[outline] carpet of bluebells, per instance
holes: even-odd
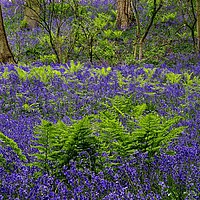
[[[45,76],[32,76],[28,78],[21,75],[19,68],[30,74],[32,69],[45,68],[44,64],[37,62],[25,66],[5,65],[0,65],[0,131],[8,137],[14,140],[27,158],[26,162],[21,161],[9,146],[4,146],[0,139],[0,156],[6,159],[6,166],[0,164],[0,200],[79,200],[194,200],[200,198],[200,80],[200,64],[189,65],[190,56],[179,55],[180,64],[176,62],[176,56],[170,53],[169,62],[155,66],[150,64],[136,65],[119,65],[112,67],[108,66],[74,64],[79,66],[78,70],[70,70],[73,63],[61,64],[51,64],[51,70],[59,72]],[[69,167],[63,167],[64,179],[58,179],[46,173],[37,177],[38,168],[25,165],[33,161],[31,154],[36,152],[31,142],[34,138],[34,127],[40,124],[42,119],[48,120],[54,123],[61,120],[68,125],[72,124],[72,120],[80,120],[85,116],[101,112],[102,108],[101,103],[117,95],[125,95],[130,97],[135,104],[139,105],[145,103],[151,106],[160,115],[169,118],[179,114],[183,118],[178,125],[187,127],[178,138],[170,143],[167,149],[160,149],[160,155],[156,155],[150,163],[146,162],[148,154],[138,151],[130,158],[125,160],[118,157],[115,162],[121,164],[116,166],[105,165],[101,172],[95,173],[88,168],[81,170],[77,167],[78,163],[72,160]],[[19,30],[13,34],[12,23],[7,24],[8,39],[13,51],[20,59],[29,60],[22,49],[34,46],[39,42],[36,38],[39,33],[37,29],[29,33]],[[14,12],[10,9],[3,13],[4,19],[11,18],[21,10],[17,6]],[[103,2],[107,9],[108,2],[114,4],[113,0],[98,1],[93,1],[96,7]],[[10,1],[0,1],[6,3],[4,7],[9,7]],[[88,1],[82,0],[83,5]],[[171,150],[176,153],[168,154]]]
[[[102,107],[96,102],[100,102],[104,99],[113,97],[117,95],[132,95],[132,101],[139,103],[151,103],[160,115],[167,116],[173,116],[175,113],[184,117],[180,124],[187,127],[176,141],[170,143],[168,149],[176,152],[174,155],[166,154],[162,148],[160,156],[156,156],[150,165],[144,161],[147,155],[144,153],[136,152],[128,162],[118,158],[119,165],[115,167],[107,167],[97,174],[88,169],[80,170],[76,167],[77,163],[72,161],[69,168],[63,168],[63,172],[70,185],[66,186],[63,180],[57,180],[47,174],[35,178],[34,173],[38,170],[25,165],[18,158],[11,148],[0,146],[0,152],[7,161],[7,168],[0,166],[0,199],[20,200],[25,199],[33,200],[38,199],[55,199],[94,200],[101,199],[106,200],[116,199],[121,200],[136,199],[140,200],[179,199],[191,200],[200,198],[200,115],[199,105],[200,93],[199,82],[200,66],[189,66],[185,69],[181,66],[171,68],[165,64],[155,68],[153,65],[135,66],[120,65],[112,68],[107,74],[96,73],[104,67],[85,65],[80,69],[75,72],[64,73],[69,69],[70,64],[61,65],[53,64],[51,66],[52,70],[60,71],[60,75],[48,78],[45,82],[40,78],[27,79],[22,79],[19,75],[14,65],[0,65],[0,131],[10,138],[14,140],[22,150],[23,154],[27,156],[29,162],[33,159],[29,156],[34,150],[31,146],[31,141],[33,138],[33,128],[44,119],[54,122],[61,120],[67,124],[71,123],[70,119],[80,119],[84,116],[100,112]],[[32,67],[37,68],[43,65],[39,63],[33,63],[32,66],[17,66],[28,73]],[[179,81],[166,78],[169,73],[182,76]],[[24,105],[31,105],[29,110],[25,109]],[[191,75],[188,79],[187,74]]]

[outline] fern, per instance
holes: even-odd
[[[147,77],[148,81],[150,81],[154,74],[156,70],[156,68],[150,69],[152,68],[146,68],[142,69],[144,70],[148,78]]]
[[[148,153],[149,157],[153,157],[154,155],[159,153],[160,148],[167,147],[168,143],[178,136],[186,127],[180,127],[176,128],[172,126],[177,124],[181,117],[177,116],[171,119],[167,119],[159,115],[146,104],[136,105],[133,104],[131,99],[128,99],[123,96],[117,96],[112,99],[110,99],[110,103],[104,104],[107,108],[106,111],[101,112],[99,116],[100,121],[96,126],[100,135],[102,146],[102,150],[106,152],[109,155],[111,155],[111,151],[116,152],[121,156],[129,156],[133,154],[137,150]],[[121,122],[125,121],[126,128]]]
[[[5,79],[8,79],[11,72],[8,71],[8,67],[7,69],[6,67],[3,73],[1,73],[1,77]]]
[[[156,113],[151,113],[141,117],[137,123],[138,128],[131,133],[132,143],[129,148],[137,149],[143,152],[148,152],[149,157],[153,156],[157,153],[159,153],[160,148],[165,147],[167,146],[170,141],[178,136],[185,128],[186,127],[182,127],[174,128],[171,131],[170,129],[173,125],[177,123],[181,118],[179,117],[175,117],[171,119],[168,120],[160,116]]]
[[[70,62],[69,69],[67,71],[66,70],[64,74],[69,73],[73,73],[77,72],[83,68],[83,65],[78,61],[76,65],[75,63],[72,59]]]
[[[35,127],[34,134],[36,140],[33,141],[33,147],[37,149],[39,153],[35,153],[31,155],[37,157],[37,160],[29,165],[33,166],[36,166],[43,169],[43,170],[49,174],[51,170],[51,169],[49,165],[49,161],[50,161],[49,157],[52,147],[54,141],[53,137],[55,136],[52,134],[51,133],[52,125],[50,122],[43,120],[42,119],[42,124],[39,126]]]
[[[27,72],[22,69],[18,67],[15,67],[16,70],[20,79],[23,81],[25,81],[27,77]]]
[[[143,152],[147,152],[150,158],[159,153],[160,149],[166,147],[168,143],[178,136],[186,127],[181,127],[169,129],[180,120],[180,117],[175,117],[168,120],[162,117],[155,113],[152,113],[138,117],[136,121],[129,122],[128,125],[132,125],[131,127],[132,131],[128,131],[117,118],[113,114],[107,111],[100,113],[99,117],[101,121],[97,123],[96,127],[100,135],[101,148],[101,152],[106,152],[112,160],[118,156],[126,157],[134,154],[135,150],[138,150]],[[116,153],[113,156],[112,153]]]
[[[96,132],[100,133],[99,134],[100,148],[100,154],[106,153],[113,162],[118,156],[125,157],[130,155],[134,153],[134,149],[129,148],[129,143],[133,142],[129,130],[134,129],[136,125],[134,125],[128,122],[128,119],[133,121],[143,114],[146,109],[147,109],[147,105],[145,104],[138,105],[134,105],[132,101],[132,97],[120,96],[118,95],[113,98],[109,98],[109,103],[103,103],[104,106],[106,106],[106,110],[99,113],[95,118],[99,118],[95,124]],[[106,161],[106,158],[100,157],[100,162],[102,160]]]
[[[35,128],[35,137],[34,146],[38,151],[38,153],[34,154],[36,160],[32,165],[37,166],[43,171],[58,176],[61,174],[61,170],[63,166],[69,166],[70,160],[81,161],[80,153],[84,152],[89,162],[89,166],[93,171],[97,171],[106,165],[106,159],[109,158],[112,163],[107,165],[112,165],[118,156],[125,158],[134,154],[136,150],[147,152],[150,158],[159,153],[160,148],[167,147],[168,143],[178,136],[183,131],[185,127],[174,128],[173,126],[182,118],[177,116],[171,119],[167,119],[150,110],[146,104],[138,105],[134,105],[131,98],[126,98],[123,96],[117,96],[103,105],[106,105],[105,110],[95,115],[87,116],[80,120],[75,120],[73,124],[69,126],[60,121],[55,124],[43,120],[41,125]],[[109,156],[107,158],[102,155],[105,153]],[[80,169],[83,166],[79,165]]]
[[[179,83],[182,77],[182,75],[180,74],[176,74],[172,72],[168,73],[166,75],[167,82],[168,81],[172,84],[174,84]]]
[[[41,125],[36,127],[34,132],[36,140],[34,142],[33,147],[37,149],[39,153],[31,154],[36,158],[35,162],[30,165],[37,166],[44,172],[51,174],[58,175],[63,166],[69,166],[70,161],[78,159],[78,156],[81,152],[86,151],[93,161],[92,164],[94,168],[95,163],[95,159],[94,155],[96,151],[96,147],[98,143],[95,134],[93,136],[90,122],[89,117],[86,117],[81,120],[77,121],[71,126],[66,125],[62,121],[58,121],[55,125],[47,121],[43,120]]]
[[[107,111],[100,113],[100,117],[99,115],[101,121],[96,123],[96,126],[95,126],[98,131],[100,140],[101,149],[101,153],[105,152],[109,155],[112,155],[113,152],[121,154],[124,154],[124,148],[125,146],[123,144],[126,139],[125,129],[121,122],[116,117],[116,116],[111,113]]]
[[[130,115],[134,113],[135,116],[139,115],[144,112],[145,108],[146,110],[146,105],[144,104],[138,105],[138,107],[134,107],[136,106],[133,102],[132,100],[133,96],[131,95],[128,96],[124,95],[117,95],[113,98],[108,98],[109,102],[107,103],[103,103],[107,108],[108,109],[114,114],[120,115],[119,114],[124,117],[128,115]]]
[[[17,154],[20,160],[25,161],[26,161],[26,156],[24,155],[23,154],[21,150],[18,146],[16,142],[12,139],[8,137],[1,132],[0,133],[0,145],[3,147],[11,147],[13,151]],[[6,161],[2,154],[0,154],[0,165],[2,165],[6,164]]]
[[[97,75],[98,77],[102,76],[106,76],[105,77],[109,75],[112,70],[111,67],[107,67],[107,68],[104,67],[100,69],[95,69],[94,71]]]
[[[48,83],[52,78],[54,78],[55,75],[61,76],[61,72],[52,69],[51,66],[44,66],[40,67],[36,67],[32,68],[28,74],[28,79],[31,80],[34,76],[37,80],[38,79],[44,83]]]

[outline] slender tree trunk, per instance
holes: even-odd
[[[197,51],[199,55],[200,52],[200,0],[196,0],[196,4],[197,18]]]
[[[8,43],[5,30],[3,22],[2,10],[1,3],[0,6],[0,63],[16,63],[16,61],[15,61],[9,46]]]
[[[131,24],[134,20],[133,16],[133,12],[131,2],[131,0],[117,0],[117,25],[119,29],[121,29],[125,30],[129,28]]]
[[[153,24],[155,18],[157,14],[162,7],[163,5],[163,1],[161,0],[159,4],[157,6],[157,0],[154,0],[154,5],[152,15],[149,23],[146,28],[145,32],[142,35],[141,32],[141,28],[140,23],[139,16],[136,4],[133,4],[133,7],[136,18],[137,29],[136,38],[136,43],[134,49],[134,57],[137,58],[137,48],[139,44],[139,60],[142,60],[143,56],[143,47],[145,43],[146,38]]]
[[[181,13],[184,21],[184,25],[190,29],[191,33],[191,38],[192,36],[194,50],[197,52],[197,46],[196,41],[197,43],[195,33],[197,20],[196,11],[194,3],[195,3],[194,0],[188,0],[187,3],[183,1],[179,1],[180,4],[177,5],[184,9],[181,10]],[[188,22],[188,15],[187,11],[190,6],[191,10],[191,15],[192,13],[191,19],[192,19],[190,23],[190,19]],[[182,27],[178,30],[180,30],[183,26],[180,26]],[[187,7],[186,8],[186,9],[183,8]]]
[[[133,56],[134,54],[134,59],[137,59],[137,49],[138,47],[137,40],[134,44],[134,51]]]
[[[26,0],[26,2],[24,14],[24,20],[27,24],[27,28],[32,29],[36,28],[38,24],[39,18],[39,8],[37,0]]]
[[[134,46],[134,58],[137,59],[137,55],[138,47],[139,40],[141,36],[141,28],[140,19],[137,7],[137,2],[135,1],[133,1],[132,6],[133,6],[133,10],[135,18],[136,26],[137,30],[136,28],[136,38]],[[141,47],[139,51],[142,51],[142,49]]]
[[[139,46],[139,60],[142,60],[143,56],[143,43],[145,42],[140,41]]]

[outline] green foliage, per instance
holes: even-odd
[[[30,111],[30,107],[29,104],[25,103],[23,106],[24,110],[26,111]]]
[[[118,39],[122,37],[123,31],[119,30],[115,30],[114,32],[113,30],[113,35]]]
[[[6,160],[3,156],[3,154],[0,154],[0,165],[1,167],[6,166]]]
[[[106,67],[108,68],[102,67],[103,68],[94,70],[95,73],[100,76],[107,76],[111,71],[112,70],[111,67]]]
[[[145,46],[147,46],[145,51],[144,54],[144,58],[141,62],[154,64],[155,66],[159,66],[160,64],[160,59],[164,59],[165,58],[166,50],[168,47],[169,49],[169,45],[163,46],[155,45],[154,47],[152,44],[148,44]],[[156,41],[156,38],[155,39]]]
[[[182,75],[180,74],[176,74],[172,72],[168,73],[166,75],[167,82],[168,80],[170,83],[171,84],[179,83],[182,77]]]
[[[192,86],[194,83],[195,81],[196,83],[198,78],[196,77],[195,76],[193,80],[192,77],[193,73],[190,73],[190,74],[186,72],[183,74],[183,76],[185,80],[184,81],[184,85],[187,87]]]
[[[28,79],[30,79],[30,80],[34,77],[45,83],[47,83],[52,79],[53,79],[55,75],[61,76],[61,72],[52,69],[51,66],[43,66],[41,67],[36,67],[32,68],[28,74]]]
[[[148,80],[150,80],[154,74],[156,70],[156,68],[150,69],[152,68],[144,68],[144,70],[148,78]]]
[[[35,111],[33,110],[39,109],[39,103],[35,103],[31,104],[26,103],[24,104],[23,104],[22,108],[23,106],[23,111],[28,112]],[[18,94],[19,97],[21,94]]]
[[[34,133],[37,140],[35,142],[34,140],[33,146],[35,149],[36,147],[38,151],[39,152],[31,155],[34,156],[38,159],[36,161],[31,163],[30,165],[33,166],[33,165],[43,169],[46,172],[50,173],[51,169],[49,165],[51,163],[49,162],[51,157],[50,156],[51,150],[54,146],[54,143],[56,146],[56,137],[57,135],[52,134],[51,129],[52,125],[51,123],[44,120],[43,119],[41,126],[37,126]]]
[[[106,111],[101,112],[99,118],[101,122],[96,125],[99,127],[100,137],[102,139],[103,143],[106,142],[103,146],[103,150],[110,154],[110,150],[117,153],[117,155],[124,156],[129,156],[137,150],[148,153],[149,157],[153,157],[154,155],[159,153],[160,148],[167,147],[168,143],[177,137],[186,127],[172,127],[182,118],[177,116],[171,119],[167,119],[159,115],[155,112],[151,111],[150,113],[145,114],[149,107],[145,104],[139,105],[133,105],[131,99],[127,99],[123,96],[117,96],[111,100],[111,105],[106,104],[107,108]],[[126,128],[122,125],[122,121],[126,120]]]
[[[93,51],[96,56],[97,54],[97,57],[103,59],[107,61],[109,61],[110,64],[114,64],[114,63],[116,59],[115,52],[116,48],[115,43],[107,39],[102,39],[96,42],[98,42],[95,47],[94,45]]]
[[[102,49],[107,51],[107,55],[111,52],[108,53],[109,49],[113,49],[110,47],[108,42],[107,39],[103,40],[102,39],[101,34],[102,35],[111,18],[111,16],[105,13],[99,13],[93,18],[94,11],[92,12],[91,12],[86,9],[84,9],[84,11],[79,13],[79,18],[75,22],[74,26],[76,26],[78,35],[77,45],[82,47],[86,51],[82,52],[87,56],[91,63],[95,57],[102,57],[102,51],[100,52],[100,56],[98,52]]]
[[[154,84],[154,83],[151,78],[152,78],[152,77],[155,72],[156,68],[152,69],[142,67],[144,68],[142,68],[145,72],[145,74],[141,74],[137,76],[134,77],[135,81],[134,79],[135,83],[142,85],[141,86],[141,87],[145,87],[143,86],[148,83],[149,84]],[[140,67],[138,70],[141,69]]]
[[[28,23],[24,18],[20,23],[20,27],[23,29],[28,27]]]
[[[107,29],[103,31],[103,35],[106,36],[104,37],[108,39],[112,34],[113,32],[111,29]]]
[[[50,174],[58,175],[63,166],[69,166],[69,162],[73,159],[74,160],[78,159],[79,154],[84,151],[87,152],[91,159],[93,160],[92,165],[95,166],[95,157],[94,155],[97,149],[98,142],[96,136],[92,132],[91,125],[89,117],[86,117],[81,120],[75,122],[72,126],[68,126],[61,121],[57,121],[56,125],[42,119],[42,124],[36,127],[34,134],[36,139],[33,144],[33,147],[37,149],[39,153],[31,154],[36,158],[35,162],[30,165],[34,166],[38,166],[41,170],[46,172]]]
[[[112,10],[108,13],[104,12],[96,12],[95,8],[89,7],[91,8],[84,8],[83,10],[81,5],[79,5],[79,14],[78,18],[74,21],[73,26],[78,37],[77,38],[76,44],[74,48],[75,52],[76,53],[80,54],[80,51],[83,56],[88,58],[90,62],[97,61],[106,61],[112,64],[116,63],[116,59],[118,59],[115,54],[118,47],[114,40],[121,37],[123,32],[115,30],[115,24],[112,25],[113,17]]]
[[[67,3],[62,3],[65,1],[62,1],[58,3],[54,2],[53,2],[49,4],[48,8],[57,18],[60,17],[64,17],[67,12],[70,12],[71,14],[70,3],[71,3],[73,2]]]
[[[117,77],[120,88],[121,87],[127,83],[124,82],[124,78],[120,71],[117,71]]]
[[[40,58],[39,58],[41,62],[50,64],[51,63],[56,63],[57,59],[55,54],[50,54],[46,55],[40,55]]]
[[[95,28],[100,30],[104,28],[106,26],[110,19],[110,16],[104,13],[98,13],[97,16],[93,21],[94,26]]]
[[[89,3],[86,5],[81,5],[80,1],[74,0],[67,0],[69,1],[51,2],[48,4],[44,4],[39,0],[41,14],[39,23],[42,32],[38,31],[32,33],[26,29],[27,23],[23,18],[23,12],[18,8],[20,12],[13,16],[5,15],[5,27],[8,35],[11,41],[15,41],[15,45],[12,48],[17,61],[29,62],[37,60],[47,63],[59,61],[64,64],[70,60],[80,60],[84,62],[89,60],[92,62],[105,62],[114,65],[121,63],[132,64],[138,63],[133,53],[135,45],[133,43],[137,42],[138,36],[142,36],[147,28],[154,9],[154,1],[158,6],[162,3],[162,12],[158,12],[155,18],[151,29],[148,34],[149,36],[143,47],[144,54],[143,61],[157,65],[164,60],[168,60],[169,52],[191,53],[191,49],[195,44],[185,41],[192,38],[194,42],[196,36],[195,27],[195,13],[192,12],[191,1],[162,1],[158,0],[138,1],[134,3],[138,11],[140,22],[140,27],[135,24],[127,31],[117,30],[116,26],[117,10],[112,4],[109,9],[103,10],[103,6],[98,9],[93,6]],[[25,45],[21,41],[21,35],[16,31],[21,31],[24,36],[28,34]],[[183,20],[178,21],[176,17],[181,15]],[[29,45],[31,40],[37,38],[38,42],[33,42]],[[140,28],[140,34],[136,32]],[[173,58],[170,62],[176,62]],[[139,11],[142,7],[142,12]],[[56,21],[58,23],[52,24]]]
[[[134,105],[132,100],[133,96],[131,94],[130,96],[124,95],[117,95],[113,98],[108,98],[109,102],[107,103],[101,103],[107,107],[105,108],[111,112],[111,113],[115,115],[115,117],[119,117],[119,113],[122,117],[128,116],[132,116],[136,117],[142,115],[144,111],[145,111],[147,107],[146,104],[136,105]]]
[[[48,44],[50,46],[51,45],[50,42],[50,38],[48,34],[43,34],[42,37],[40,37],[38,38],[39,42],[39,44],[43,46],[44,45]]]
[[[9,73],[8,68],[5,68],[4,72],[0,74],[2,78],[7,79],[9,78],[10,71]]]
[[[31,79],[35,78],[45,83],[47,83],[56,76],[61,76],[61,72],[57,71],[58,70],[53,70],[50,65],[46,66],[36,67],[31,68],[30,72],[27,72],[22,69],[18,67],[15,67],[16,70],[19,77],[22,81],[24,81],[28,78],[29,80],[33,80]],[[9,73],[6,71],[4,72],[6,73],[1,76],[5,77],[5,76],[7,77]],[[28,105],[23,105],[26,107],[24,107],[26,110],[27,106]]]
[[[175,13],[163,13],[161,17],[160,15],[161,18],[159,19],[163,22],[165,22],[169,20],[174,20],[177,16],[177,12],[173,12]]]
[[[38,166],[42,171],[59,176],[61,170],[64,165],[68,167],[71,160],[80,161],[85,160],[79,155],[84,152],[85,152],[88,167],[95,172],[103,168],[107,158],[113,161],[119,156],[126,158],[134,154],[136,150],[148,153],[150,159],[154,157],[154,155],[159,154],[160,148],[164,148],[183,131],[186,127],[174,127],[182,117],[176,116],[170,119],[160,116],[154,111],[149,110],[148,104],[134,105],[131,97],[119,96],[118,95],[102,104],[105,108],[103,111],[95,115],[87,116],[80,120],[74,120],[73,125],[67,125],[60,121],[55,124],[42,120],[42,124],[35,127],[35,139],[32,146],[37,149],[38,153],[32,154],[36,159],[32,166]],[[114,162],[106,163],[111,166]],[[103,156],[104,152],[108,157]],[[175,152],[169,152],[172,154]],[[79,166],[81,169],[83,166]]]
[[[171,127],[178,122],[181,118],[182,117],[175,117],[171,119],[167,119],[160,116],[156,113],[150,113],[139,118],[136,124],[138,127],[137,129],[133,130],[132,134],[131,132],[132,143],[129,148],[137,149],[141,150],[143,152],[148,152],[149,157],[151,157],[158,153],[159,153],[160,148],[165,147],[167,146],[169,142],[176,138],[185,128],[186,127],[179,127],[177,128],[173,127],[171,131],[170,129]]]
[[[76,64],[72,59],[70,62],[69,69],[64,72],[67,73],[73,73],[77,72],[83,68],[83,64],[82,64],[78,61]]]
[[[101,149],[100,148],[101,153],[100,154],[104,153],[105,151],[111,160],[115,160],[116,156],[116,155],[125,156],[127,153],[126,146],[125,144],[127,141],[129,139],[124,127],[121,122],[117,119],[115,115],[114,116],[111,112],[105,111],[100,113],[99,118],[100,122],[95,123],[95,127],[98,133],[99,133],[99,137]]]
[[[15,67],[16,70],[20,79],[23,81],[25,81],[27,77],[27,72],[22,69],[18,67]]]
[[[56,54],[55,55],[55,51],[56,49],[57,53],[60,52],[61,54],[61,48],[64,44],[65,41],[65,44],[67,40],[67,36],[73,31],[71,31],[67,34],[66,32],[66,35],[61,35],[57,33],[57,34],[52,31],[51,30],[48,34],[44,34],[40,37],[38,38],[39,40],[39,45],[45,48],[48,46],[52,48],[54,53],[53,54],[49,54],[49,52],[46,52],[41,55],[39,55],[39,58],[41,62],[49,64],[52,63],[56,63],[58,61],[57,58]]]
[[[12,150],[16,153],[20,160],[25,161],[26,161],[26,156],[24,155],[23,154],[21,150],[18,146],[16,142],[12,139],[8,137],[1,132],[0,133],[0,146],[4,147],[8,147],[12,148]],[[3,154],[0,154],[0,166],[5,165],[6,167],[6,161],[4,157],[3,159]]]

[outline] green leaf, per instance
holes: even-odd
[[[172,84],[179,83],[182,77],[182,75],[180,74],[176,74],[172,72],[168,73],[166,75],[167,82],[168,81]]]
[[[18,67],[15,67],[16,70],[20,79],[23,81],[25,81],[27,77],[27,72],[22,69]]]
[[[18,146],[16,142],[5,135],[1,132],[0,133],[0,145],[2,142],[2,146],[7,146],[12,148],[13,150],[18,156],[22,161],[26,161],[26,157],[27,156],[23,155],[22,151]]]
[[[171,150],[172,151],[166,151],[166,154],[169,155],[173,156],[176,155],[176,152]]]

